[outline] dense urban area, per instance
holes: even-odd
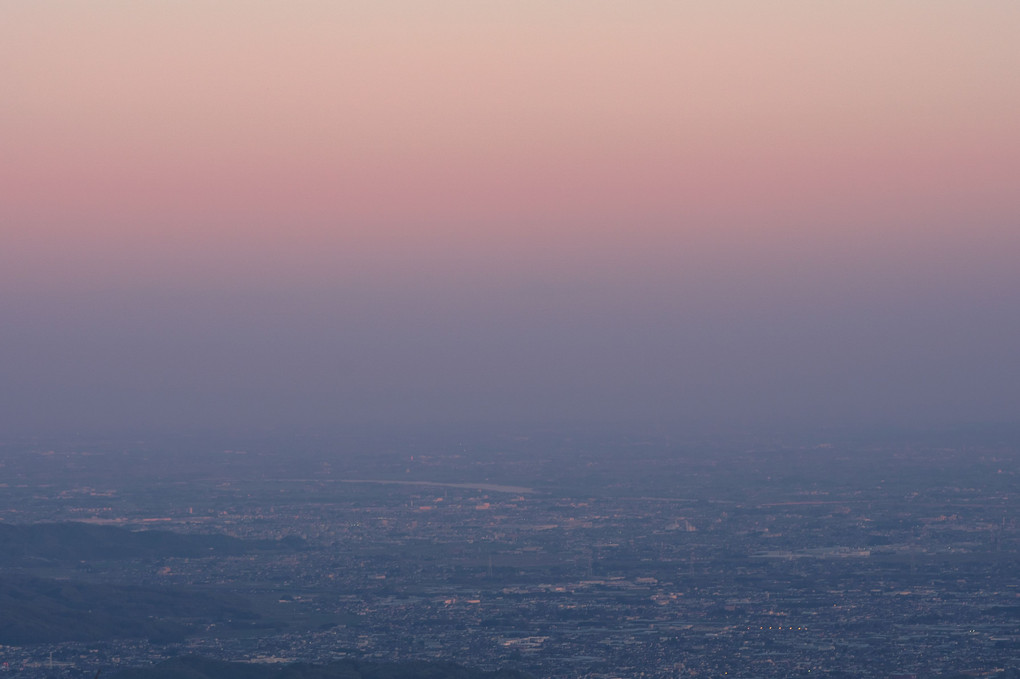
[[[1020,534],[1017,527],[1018,449],[1007,435],[833,437],[796,441],[764,437],[713,444],[676,437],[524,431],[500,434],[459,432],[247,441],[9,441],[0,450],[0,530],[1,547],[0,674],[24,678],[90,676],[191,655],[248,663],[450,660],[484,670],[511,667],[542,679],[717,677],[1020,677]],[[177,602],[163,611],[164,595]]]

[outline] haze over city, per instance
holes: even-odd
[[[1020,116],[1017,3],[807,2],[380,2],[64,3],[4,3],[0,25],[0,149],[2,426],[18,431],[331,427],[362,422],[629,421],[704,424],[858,425],[993,422],[1012,419],[1020,398],[1019,338]]]
[[[1014,0],[711,0],[216,0],[0,0],[0,679],[694,679],[1020,679],[1020,495],[1020,4]]]

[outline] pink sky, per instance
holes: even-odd
[[[424,221],[511,239],[522,221],[557,222],[639,216],[667,230],[700,228],[667,223],[670,217],[719,213],[729,220],[754,221],[761,213],[810,216],[845,208],[915,212],[972,203],[1008,212],[1020,156],[1020,51],[1014,43],[1020,12],[1015,3],[804,2],[628,3],[629,10],[602,3],[474,3],[444,1],[417,8],[416,3],[225,3],[35,2],[6,6],[0,27],[5,105],[0,111],[0,138],[5,158],[0,195],[5,215],[65,236],[83,229],[114,241],[128,231],[195,227],[230,239],[238,229],[262,238],[277,228],[330,232],[330,237],[368,239],[416,231]]]
[[[506,300],[504,292],[539,281],[545,290],[572,290],[561,304],[606,312],[679,299],[721,312],[759,308],[788,313],[799,304],[831,312],[944,303],[960,310],[980,299],[1006,300],[1020,246],[1020,42],[1020,3],[1004,0],[970,3],[892,1],[510,2],[377,0],[373,2],[138,2],[103,0],[85,3],[40,0],[0,5],[0,279],[12,308],[30,308],[37,294],[78,294],[85,290],[326,291],[392,302],[430,292],[462,310]]]

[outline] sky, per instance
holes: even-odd
[[[1020,149],[1020,3],[883,0],[549,1],[103,0],[0,2],[0,432],[330,429],[369,423],[634,422],[686,428],[730,426],[851,426],[1015,422],[1020,409]]]

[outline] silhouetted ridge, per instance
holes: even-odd
[[[435,662],[381,663],[355,660],[343,660],[320,665],[297,663],[283,666],[245,663],[233,663],[198,657],[183,657],[163,662],[152,667],[124,670],[114,675],[115,679],[530,679],[529,675],[513,670],[483,671],[467,668],[453,663]]]
[[[41,560],[71,562],[139,558],[189,557],[236,555],[259,549],[280,549],[295,550],[303,547],[304,541],[296,537],[289,537],[279,541],[256,540],[244,540],[221,534],[185,534],[160,530],[134,531],[119,527],[69,522],[14,525],[0,523],[0,563],[9,565],[32,560]]]
[[[125,638],[147,638],[164,641],[181,639],[193,628],[196,621],[231,620],[234,627],[253,625],[259,616],[249,609],[247,601],[240,597],[225,593],[184,589],[113,585],[24,577],[0,577],[0,644],[13,645]]]

